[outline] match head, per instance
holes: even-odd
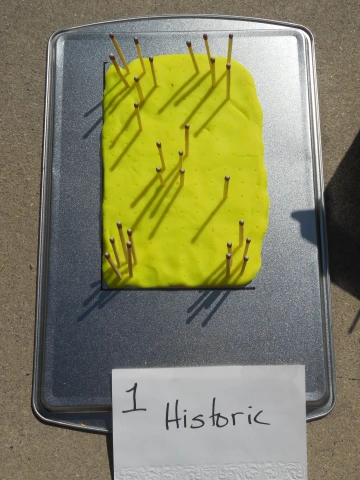
[[[180,156],[183,156],[183,151],[181,150],[178,152]]]
[[[115,60],[115,58],[114,54],[109,54],[109,58],[113,61]]]
[[[232,39],[233,38],[233,34],[229,34],[229,38]]]
[[[131,237],[132,235],[132,231],[133,230],[129,229],[127,231],[128,236]]]
[[[161,168],[160,167],[156,167],[156,171],[157,173],[161,173]]]
[[[109,33],[109,37],[112,39],[114,39],[114,34],[113,33]]]
[[[154,61],[153,57],[149,57],[149,62],[152,63],[153,63],[153,59]]]
[[[134,42],[136,45],[139,44],[139,40],[138,37],[134,37]]]
[[[227,242],[227,247],[230,248],[232,247],[232,242]]]
[[[136,102],[135,101],[134,106],[136,109],[139,108],[139,104]]]
[[[226,69],[229,70],[231,69],[231,64],[229,63],[226,64]]]
[[[244,220],[240,220],[239,223],[240,226],[243,226],[244,224]]]
[[[104,255],[107,260],[110,259],[110,254],[109,253],[105,253]]]
[[[131,249],[132,245],[131,241],[128,241],[126,244],[128,249]]]
[[[192,45],[191,41],[186,41],[187,48],[188,46],[190,48]]]
[[[137,76],[135,76],[134,79],[135,82],[139,82],[139,77]]]
[[[226,259],[229,260],[231,259],[232,255],[229,253],[226,254]]]
[[[215,64],[215,59],[216,58],[212,57],[211,56],[210,61],[212,64]]]
[[[118,229],[122,229],[122,222],[118,221],[117,223],[117,227]]]
[[[160,149],[162,145],[161,142],[156,142],[157,147]]]
[[[244,256],[244,262],[246,262],[250,259],[249,258],[248,256]]]
[[[182,167],[180,170],[180,174],[182,175],[186,172],[185,171]]]
[[[208,34],[204,33],[206,34],[203,34],[203,38],[204,40],[208,40]]]
[[[251,243],[251,238],[249,237],[247,238],[246,239],[246,243],[249,244]]]
[[[185,124],[185,128],[187,131],[190,127],[190,124]]]
[[[230,176],[226,176],[224,177],[225,181],[229,182],[228,181],[230,180]]]
[[[113,245],[115,243],[115,239],[112,237],[110,237],[110,243]]]

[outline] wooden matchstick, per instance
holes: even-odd
[[[244,253],[244,257],[247,256],[247,255],[251,241],[251,238],[249,237],[247,238],[246,239],[246,243]]]
[[[240,276],[242,276],[245,270],[247,263],[249,259],[249,257],[248,256],[244,256],[243,260],[243,264],[240,272]]]
[[[142,132],[142,124],[140,114],[139,108],[139,104],[136,102],[135,101],[134,106],[138,122],[140,132],[141,130]]]
[[[226,64],[227,74],[227,82],[226,97],[229,101],[230,97],[230,93],[231,77],[231,64],[229,63]]]
[[[111,267],[114,272],[120,280],[122,279],[122,275],[121,274],[118,270],[109,253],[105,253],[104,255]]]
[[[227,64],[230,64],[231,62],[232,49],[233,39],[233,34],[229,34],[228,46],[227,59]]]
[[[230,276],[231,271],[232,255],[229,253],[227,253],[226,256],[226,276]]]
[[[134,37],[134,41],[137,51],[140,61],[143,71],[143,73],[146,73],[146,70],[144,61],[142,53],[140,46],[140,43],[138,37]]]
[[[136,251],[134,242],[132,230],[130,229],[128,229],[127,232],[129,240],[129,241],[131,244],[132,254],[134,259],[134,263],[136,264],[138,263]]]
[[[225,200],[228,196],[228,194],[229,186],[230,176],[225,176],[224,179],[224,186],[223,197]]]
[[[135,76],[134,79],[138,93],[141,102],[143,102],[144,101],[144,97],[140,82],[140,80],[138,76]]]
[[[154,65],[154,61],[153,57],[149,57],[149,60],[151,68],[152,75],[154,83],[155,88],[156,87],[158,86],[156,76]]]
[[[199,68],[197,64],[195,56],[193,51],[191,42],[189,41],[186,42],[192,61],[193,65],[197,74],[199,73]]]
[[[240,220],[239,223],[239,246],[241,247],[243,245],[244,235],[244,220]]]
[[[122,223],[118,221],[117,224],[117,226],[121,243],[125,259],[127,259],[127,252],[126,243],[122,227]]]
[[[188,156],[189,154],[189,136],[190,124],[185,124],[185,155]]]
[[[133,277],[132,257],[132,244],[129,240],[126,244],[127,246],[127,259],[129,275],[131,277]]]
[[[213,57],[211,57],[210,60],[211,75],[212,79],[212,87],[214,88],[216,83],[215,70],[215,58]]]
[[[115,56],[112,54],[110,54],[109,57],[111,60],[116,70],[122,81],[126,86],[127,87],[129,87],[129,84],[126,79],[122,73],[118,63],[117,62]]]
[[[227,246],[228,252],[232,256],[233,255],[232,246],[232,242],[227,242]],[[232,266],[233,260],[231,256],[231,266]]]
[[[184,185],[185,170],[182,168],[179,170],[180,174],[180,184],[182,188]]]
[[[114,35],[115,34],[110,33],[109,35],[114,45],[121,60],[124,67],[128,74],[130,74],[130,70],[122,51]]]
[[[183,151],[181,150],[177,153],[179,153],[179,166],[181,170],[183,167]]]
[[[211,55],[208,40],[208,35],[206,34],[204,34],[203,37],[205,44],[207,54],[210,68],[211,68]]]
[[[116,240],[112,237],[110,237],[110,242],[112,246],[113,251],[117,262],[117,267],[121,267],[121,264],[117,248],[115,241]]]
[[[164,186],[164,180],[162,174],[162,169],[160,167],[156,167],[156,171],[159,179],[162,186]]]
[[[157,142],[156,144],[158,148],[159,153],[162,165],[162,170],[165,170],[165,164],[163,155],[162,146],[161,142]]]

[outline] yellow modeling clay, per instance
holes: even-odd
[[[117,263],[109,237],[114,237],[121,262],[120,272],[123,277],[120,281],[104,256],[102,266],[104,279],[111,288],[136,287],[148,288],[163,287],[219,287],[244,285],[252,280],[260,269],[262,240],[267,229],[269,201],[267,191],[267,177],[263,159],[262,114],[253,78],[243,66],[232,59],[230,74],[231,78],[230,99],[227,99],[227,74],[225,58],[216,57],[214,88],[207,55],[195,55],[200,72],[196,73],[189,55],[166,55],[153,58],[158,87],[155,87],[149,61],[145,58],[145,74],[138,59],[129,64],[131,75],[121,70],[130,86],[127,88],[112,65],[106,73],[106,86],[103,99],[104,121],[102,133],[103,177],[103,232],[104,252],[110,253],[112,260]],[[117,221],[122,222],[126,241],[128,240],[127,229],[132,229],[132,238],[138,262],[133,265],[133,276],[129,277],[129,271],[117,228]],[[227,276],[226,253],[232,252],[230,272]],[[157,142],[161,142],[165,170],[163,167]],[[140,91],[133,80],[135,75],[139,76]],[[249,259],[244,265],[243,257],[246,252]],[[244,220],[243,232],[239,224],[239,220]],[[138,109],[134,108],[134,101],[140,105]],[[251,242],[246,244],[246,238],[251,238]],[[232,247],[227,247],[227,242],[232,242]],[[185,124],[191,125],[186,132]]]

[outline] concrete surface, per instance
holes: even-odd
[[[81,2],[45,0],[9,0],[1,5],[1,62],[0,109],[1,113],[0,200],[0,267],[1,329],[0,345],[1,379],[0,413],[1,421],[0,479],[111,479],[111,472],[107,447],[112,442],[104,436],[82,433],[43,425],[33,416],[30,405],[31,390],[36,270],[37,255],[46,46],[49,35],[61,27],[131,16],[167,13],[219,13],[275,19],[303,24],[315,34],[323,149],[324,171],[328,209],[330,260],[333,282],[332,293],[338,399],[337,406],[327,418],[308,425],[309,479],[314,480],[359,479],[360,373],[359,347],[360,333],[360,228],[359,224],[360,200],[359,192],[360,168],[360,53],[359,44],[360,8],[357,0],[342,1],[255,0],[237,1],[165,1],[159,0],[107,1],[89,0]]]

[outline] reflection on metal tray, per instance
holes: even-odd
[[[38,416],[47,422],[97,431],[111,431],[111,369],[122,367],[145,367],[252,364],[306,364],[307,419],[324,416],[333,406],[335,396],[328,273],[322,192],[321,154],[315,69],[312,36],[305,28],[290,24],[243,18],[185,16],[122,20],[59,31],[49,40],[44,142],[43,175],[33,398],[33,407]],[[265,161],[268,173],[270,206],[269,228],[263,246],[263,267],[249,289],[229,290],[102,290],[101,285],[101,169],[100,144],[102,115],[103,66],[112,47],[107,34],[111,31],[115,33],[128,60],[135,58],[134,34],[141,36],[143,56],[187,52],[186,41],[191,38],[195,51],[205,52],[201,33],[208,32],[214,55],[224,55],[229,31],[234,34],[233,57],[245,65],[254,77],[264,114]]]

